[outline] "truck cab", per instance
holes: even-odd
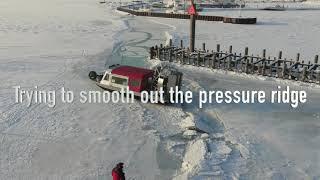
[[[97,85],[105,89],[114,90],[120,90],[123,88],[129,88],[129,90],[134,92],[136,95],[140,95],[141,91],[146,90],[150,90],[152,83],[152,79],[154,71],[152,70],[129,66],[116,66],[110,68],[106,70],[101,78],[102,79],[97,81]]]
[[[103,74],[99,75],[94,71],[89,72],[89,77],[91,80],[95,80],[97,85],[102,88],[107,90],[116,91],[121,91],[121,89],[127,89],[127,88],[135,94],[135,96],[141,96],[141,91],[157,91],[163,89],[167,98],[170,88],[175,88],[177,85],[179,89],[181,85],[182,73],[176,70],[168,68],[157,68],[154,70],[137,67],[129,66],[116,65],[114,66],[110,66]]]

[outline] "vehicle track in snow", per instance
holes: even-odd
[[[165,159],[164,157],[167,156],[174,160],[167,164],[172,164],[174,171],[167,171],[167,168],[163,169],[162,171],[175,176],[184,172],[179,172],[181,167],[183,157],[188,143],[200,138],[201,134],[200,132],[197,136],[190,139],[182,134],[188,129],[184,129],[181,124],[185,118],[188,118],[188,113],[192,113],[197,120],[196,126],[200,123],[205,123],[209,129],[206,129],[210,137],[214,134],[224,133],[224,128],[223,121],[216,116],[210,116],[203,112],[199,111],[195,101],[192,105],[174,106],[168,106],[145,104],[140,103],[140,106],[146,109],[146,116],[143,117],[149,121],[144,127],[144,129],[155,131],[157,133],[161,140],[158,147],[165,150],[160,150],[161,156],[160,154],[159,159]],[[241,152],[237,147],[237,145],[225,140],[224,136],[222,136],[217,139],[211,138],[208,140],[204,139],[208,147],[208,154],[205,155],[209,158],[213,158],[211,163],[214,163],[211,169],[206,169],[206,172],[202,172],[203,177],[213,177],[215,178],[220,177],[224,178],[232,176],[240,176],[231,169],[229,171],[222,168],[222,166],[231,163],[235,163],[235,160],[240,157]],[[147,37],[143,40],[126,40],[131,43],[122,42],[120,46],[122,46],[114,48],[119,51],[114,54],[126,53],[124,52],[132,47],[141,47],[145,49],[144,53],[148,53],[148,49],[143,43],[153,42],[155,40],[154,44],[159,44],[157,39],[154,39],[150,33],[146,33]],[[213,149],[213,147],[209,147],[212,141],[219,143],[222,148],[227,147],[231,149],[227,154],[222,153],[219,158],[219,147],[215,147],[218,149]],[[128,33],[142,33],[136,28],[130,27]],[[167,114],[172,115],[175,113],[180,114],[175,118],[165,115]],[[164,33],[173,28],[167,25],[163,25],[168,27],[169,29],[163,31]],[[170,133],[170,128],[177,129]],[[160,24],[156,22],[153,22],[155,20],[150,20],[152,23]],[[157,164],[161,166],[161,160]],[[130,21],[128,21],[127,25],[130,25]],[[150,119],[150,115],[155,117]],[[203,127],[196,127],[201,129]],[[172,150],[169,152],[168,148]],[[243,167],[243,161],[241,165]],[[189,170],[193,172],[193,169]],[[166,173],[162,173],[163,176]],[[169,178],[171,176],[165,176]],[[143,54],[142,56],[147,56]]]
[[[141,116],[141,122],[134,122],[137,123],[141,123],[142,129],[140,131],[153,134],[153,136],[157,138],[157,154],[155,158],[157,159],[158,168],[160,168],[160,174],[153,178],[160,179],[170,179],[176,172],[180,168],[181,162],[177,156],[172,156],[167,150],[167,146],[170,141],[168,138],[182,132],[179,126],[182,116],[184,116],[184,112],[179,108],[168,107],[161,105],[156,105],[144,104],[138,101],[134,104],[134,109],[143,112]],[[131,17],[125,19],[127,28],[118,34],[119,38],[118,42],[113,49],[112,63],[117,61],[114,61],[120,58],[118,57],[124,55],[129,57],[133,54],[134,56],[141,57],[140,62],[135,62],[139,65],[143,65],[148,55],[149,44],[155,44],[160,41],[165,41],[164,36],[160,35],[165,32],[162,27],[156,31],[149,30],[147,29],[153,26],[140,27],[141,18]],[[163,165],[162,159],[166,159],[166,164],[173,164],[169,167]],[[144,146],[142,146],[133,152],[140,153],[139,149]],[[108,60],[106,64],[111,63]],[[132,165],[135,163],[131,160]]]

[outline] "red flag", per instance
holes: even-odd
[[[196,9],[192,1],[191,0],[191,5],[188,9],[188,14],[191,15],[197,15]]]

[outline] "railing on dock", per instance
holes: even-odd
[[[172,40],[170,40],[169,46],[164,46],[161,44],[150,48],[150,59],[157,59],[161,61],[167,61],[186,65],[190,65],[215,69],[220,69],[242,73],[259,75],[292,80],[320,84],[320,71],[319,56],[316,55],[313,62],[300,60],[300,54],[298,53],[295,60],[283,58],[282,55],[282,51],[279,51],[278,57],[267,57],[265,48],[260,55],[255,56],[253,55],[249,55],[249,49],[246,47],[243,54],[234,52],[231,45],[227,51],[221,51],[219,43],[216,47],[216,50],[207,50],[204,43],[202,49],[197,49],[193,52],[190,52],[189,48],[183,47],[183,41],[181,41],[179,47],[172,45]]]

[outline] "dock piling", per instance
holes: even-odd
[[[161,61],[168,61],[174,63],[187,64],[199,67],[206,67],[214,69],[224,69],[230,71],[239,72],[249,74],[254,74],[285,79],[290,79],[304,82],[320,84],[320,73],[319,56],[316,55],[313,62],[309,61],[300,60],[300,53],[297,53],[295,61],[289,60],[283,57],[282,51],[279,51],[277,57],[271,58],[266,56],[266,49],[263,49],[262,54],[254,56],[253,54],[249,55],[249,48],[245,46],[244,52],[240,53],[233,52],[233,45],[229,46],[228,51],[222,51],[220,44],[216,44],[216,50],[208,50],[205,43],[202,43],[202,48],[200,49],[194,48],[193,52],[190,48],[184,48],[182,39],[179,47],[174,46],[171,38],[168,46],[163,46],[163,44],[157,45],[149,48],[150,59],[158,59]]]

